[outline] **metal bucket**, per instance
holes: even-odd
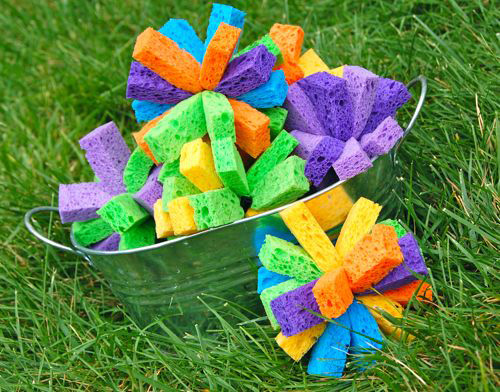
[[[31,222],[34,215],[40,212],[59,212],[56,207],[38,207],[26,212],[24,220],[25,226],[36,238],[53,247],[82,257],[101,271],[114,293],[123,303],[134,320],[141,326],[145,326],[160,317],[174,330],[180,333],[193,331],[196,323],[201,330],[208,328],[211,318],[210,308],[224,315],[226,300],[237,304],[243,312],[254,310],[258,300],[256,293],[256,256],[265,235],[272,234],[284,237],[292,236],[278,215],[287,205],[227,225],[169,241],[137,249],[107,252],[97,251],[78,245],[71,232],[72,246],[64,246],[45,237],[34,228]],[[383,204],[382,218],[395,213],[399,206],[398,197],[400,164],[397,159],[397,150],[414,125],[425,99],[427,87],[425,77],[419,76],[406,86],[410,88],[419,82],[421,86],[420,96],[413,115],[405,131],[404,136],[389,154],[373,159],[373,168],[347,181],[340,181],[300,200],[309,201],[341,185],[353,201],[362,196]],[[333,237],[336,229],[326,232]]]

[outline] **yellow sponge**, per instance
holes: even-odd
[[[287,226],[299,242],[301,246],[305,249],[320,269],[326,272],[334,268],[343,265],[334,246],[315,218],[303,202],[299,202],[291,206],[280,212],[281,217]]]
[[[257,210],[250,208],[246,211],[245,216],[246,217],[250,217],[261,214],[267,211],[268,210]]]
[[[154,219],[156,228],[156,232],[157,238],[166,238],[173,235],[174,233],[170,216],[168,212],[163,211],[162,204],[162,199],[158,199],[154,205]]]
[[[370,232],[376,221],[381,210],[381,206],[365,198],[361,197],[353,205],[343,225],[335,246],[335,247],[342,261],[345,257],[364,236]]]
[[[340,67],[335,68],[328,71],[331,74],[340,78],[344,77],[343,76],[343,70],[344,66],[340,66]]]
[[[326,231],[335,227],[344,222],[349,212],[353,205],[353,202],[342,186],[339,186],[315,198],[305,202],[306,205],[318,222],[323,230]]]
[[[285,336],[280,332],[275,339],[278,344],[293,360],[298,361],[308,352],[325,330],[326,326],[326,322],[314,326],[295,335],[288,337]]]
[[[168,204],[168,208],[173,228],[174,235],[187,235],[196,233],[198,231],[195,223],[194,216],[194,210],[189,203],[188,197],[180,197],[170,201]]]
[[[298,64],[304,74],[304,78],[310,75],[318,72],[322,72],[329,71],[329,68],[312,48],[304,53],[299,59]]]
[[[180,161],[180,172],[194,184],[199,189],[203,192],[223,188],[223,185],[216,172],[212,152],[210,145],[200,138],[184,144],[181,150]]]

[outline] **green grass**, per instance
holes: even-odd
[[[21,222],[24,212],[34,206],[56,203],[58,184],[92,179],[76,140],[101,123],[113,119],[126,134],[137,129],[124,94],[134,37],[147,26],[159,27],[168,17],[187,18],[200,33],[206,28],[209,4],[199,1],[49,1],[9,0],[3,2],[0,23],[2,27],[0,73],[1,108],[0,127],[0,183],[3,191],[0,201],[0,391],[94,390],[99,391],[221,390],[250,391],[414,390],[493,391],[499,386],[498,367],[498,268],[500,240],[498,85],[499,78],[498,4],[491,0],[447,1],[319,1],[259,2],[257,7],[234,1],[249,13],[242,44],[251,42],[276,22],[300,23],[306,32],[305,47],[314,47],[332,67],[345,63],[362,65],[381,75],[407,81],[421,73],[429,78],[429,96],[417,125],[402,147],[400,157],[404,167],[404,189],[400,197],[406,208],[399,217],[417,233],[431,271],[431,281],[437,295],[433,306],[416,305],[407,313],[406,328],[418,338],[410,345],[389,340],[378,358],[378,366],[362,375],[349,369],[343,380],[314,378],[305,374],[306,361],[294,364],[274,343],[274,334],[265,320],[254,322],[241,315],[241,325],[219,319],[219,332],[202,339],[199,334],[177,337],[163,326],[163,334],[141,330],[129,319],[100,273],[72,255],[50,251],[27,233]],[[51,238],[67,242],[67,231],[54,219]],[[399,116],[403,123],[409,120],[411,106]]]

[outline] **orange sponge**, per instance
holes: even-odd
[[[145,152],[148,157],[152,159],[155,164],[158,165],[158,163],[148,145],[144,139],[144,137],[147,133],[151,129],[167,114],[170,112],[168,111],[153,119],[148,122],[142,127],[140,131],[132,133],[132,137],[133,136],[138,146]]]
[[[389,290],[383,293],[385,297],[387,297],[399,303],[404,306],[406,306],[414,294],[416,299],[420,301],[432,301],[433,296],[431,287],[428,283],[418,280],[393,290]]]
[[[200,77],[200,83],[203,88],[209,90],[213,90],[219,83],[225,71],[237,44],[241,33],[241,29],[222,22],[217,29],[214,35],[210,41],[206,49],[201,68]]]
[[[304,38],[304,31],[300,26],[290,25],[286,25],[275,23],[271,28],[269,34],[271,38],[278,47],[283,55],[285,62],[289,62],[298,63]]]
[[[277,68],[283,70],[287,84],[290,85],[303,78],[304,78],[304,73],[303,71],[298,64],[298,63],[286,61],[279,67]]]
[[[398,244],[398,239],[395,229],[391,226],[378,224],[373,227],[372,233],[364,236],[362,240],[358,242],[344,260],[344,267],[346,271],[350,286],[353,292],[357,293],[365,291],[378,282],[392,269],[402,263],[403,259],[403,255]]]
[[[199,80],[200,72],[200,65],[191,54],[184,50],[180,49],[178,45],[172,40],[150,27],[149,27],[137,37],[132,57],[175,86],[193,93],[201,92],[202,88]]]
[[[340,267],[329,271],[319,278],[312,290],[322,315],[329,318],[336,318],[341,316],[346,311],[353,301],[354,297],[350,288],[349,283],[344,268]]]
[[[323,230],[327,231],[344,222],[349,212],[352,207],[353,203],[350,197],[346,192],[343,186],[338,186],[321,195],[306,202],[305,203],[307,207],[311,212]]]
[[[256,158],[265,150],[270,146],[270,132],[269,128],[270,120],[266,115],[255,109],[246,103],[237,100],[229,99],[229,101],[234,112],[234,116],[236,136],[236,144],[244,151],[254,158]]]

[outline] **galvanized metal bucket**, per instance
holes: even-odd
[[[193,331],[196,323],[199,329],[206,329],[212,318],[208,307],[223,314],[227,300],[237,304],[242,311],[255,309],[258,298],[256,294],[256,256],[266,234],[276,234],[284,237],[291,235],[278,214],[288,206],[283,206],[252,217],[246,218],[230,224],[192,235],[138,249],[106,252],[93,250],[79,245],[71,234],[72,246],[66,246],[51,240],[37,231],[32,224],[33,216],[40,212],[59,212],[56,207],[38,207],[26,212],[24,220],[25,226],[36,238],[53,247],[82,257],[101,271],[114,293],[123,303],[134,320],[141,326],[145,326],[160,317],[173,329],[180,333]],[[426,80],[422,75],[408,83],[408,88],[421,83],[420,96],[413,115],[404,132],[404,136],[389,154],[373,159],[373,168],[347,181],[340,181],[300,200],[309,201],[341,185],[353,200],[362,196],[383,204],[382,217],[395,213],[399,206],[398,197],[400,164],[397,158],[398,148],[414,126],[425,99],[427,87]],[[337,229],[333,228],[327,233],[333,237]]]

